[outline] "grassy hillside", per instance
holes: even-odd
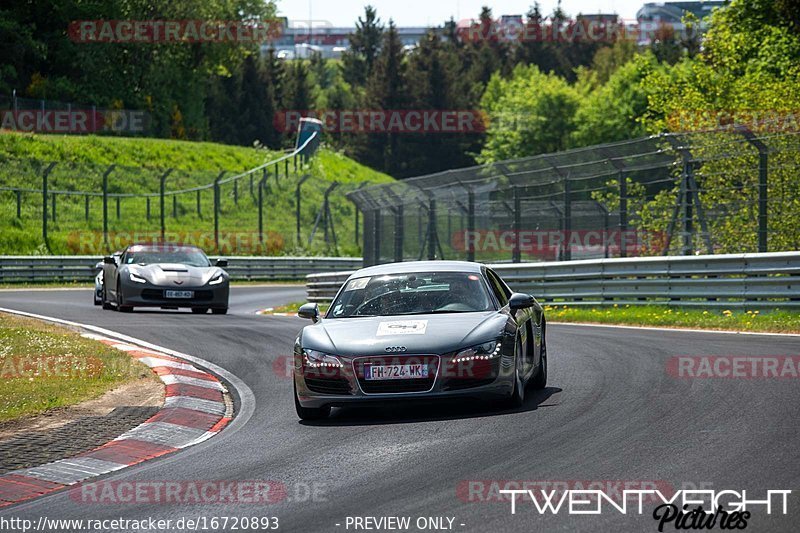
[[[21,193],[21,217],[17,217],[16,192],[0,189],[0,254],[48,253],[42,238],[42,171],[51,162],[57,163],[48,176],[48,190],[101,192],[104,173],[115,163],[108,176],[109,193],[158,193],[161,175],[168,169],[172,169],[166,180],[166,191],[193,187],[210,183],[224,170],[229,177],[279,157],[280,153],[254,148],[169,140],[86,136],[67,136],[0,133],[0,187],[35,190]],[[354,233],[354,206],[343,195],[363,182],[384,182],[392,179],[324,147],[305,168],[289,165],[289,175],[285,175],[286,167],[281,165],[279,178],[270,170],[264,204],[265,245],[260,244],[258,236],[257,184],[263,174],[254,175],[252,190],[249,176],[221,186],[220,249],[214,247],[213,194],[211,189],[199,192],[200,209],[198,214],[196,191],[166,198],[165,221],[168,239],[198,243],[210,253],[270,255],[324,254],[361,255]],[[56,196],[56,218],[52,219],[52,196],[49,200],[49,251],[56,254],[101,254],[121,247],[129,242],[156,238],[160,233],[159,197],[151,197],[149,219],[146,198],[122,198],[118,216],[116,199],[110,198],[108,203],[109,245],[103,243],[102,197],[90,197],[88,221],[84,195],[60,195]],[[309,237],[322,205],[324,191],[334,180],[341,184],[331,196],[330,208],[338,243],[337,249],[324,242],[321,221],[312,243]],[[311,175],[301,188],[301,240],[297,242],[295,224],[295,188],[300,176]]]

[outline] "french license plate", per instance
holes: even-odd
[[[184,299],[190,299],[194,297],[194,291],[185,291],[165,290],[165,298]]]
[[[429,369],[427,364],[398,364],[394,365],[365,365],[364,370],[365,380],[383,380],[406,379],[418,379],[427,378]]]

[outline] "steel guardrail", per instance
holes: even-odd
[[[628,258],[552,262],[501,264],[491,265],[506,281],[513,290],[530,293],[545,304],[574,306],[637,305],[657,304],[679,306],[764,308],[800,307],[800,252],[765,253]],[[310,274],[306,279],[308,299],[313,302],[330,301],[351,272],[341,271]]]
[[[338,257],[282,257],[236,256],[227,258],[229,263],[225,269],[234,281],[303,280],[310,273],[326,270],[331,271],[356,269],[361,267],[362,258]],[[0,256],[0,284],[71,282],[91,282],[98,271],[94,266],[104,258],[97,256]]]

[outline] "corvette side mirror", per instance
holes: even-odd
[[[103,263],[106,264],[115,265],[116,263],[113,257],[111,256],[105,256],[103,260]]]
[[[511,310],[516,310],[528,308],[532,307],[534,304],[534,299],[531,295],[522,293],[513,293],[509,300],[509,306]]]
[[[314,323],[318,322],[320,313],[319,312],[319,307],[317,303],[306,303],[299,308],[297,314],[301,318],[311,319]]]
[[[220,258],[216,261],[215,266],[222,268],[224,268],[228,266],[228,260],[224,258]]]

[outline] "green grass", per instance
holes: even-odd
[[[800,312],[784,310],[766,311],[746,311],[731,309],[707,310],[661,306],[627,306],[570,307],[559,305],[545,306],[548,321],[554,322],[592,323],[641,326],[651,326],[761,332],[800,333]]]
[[[265,314],[276,313],[287,313],[296,314],[299,307],[308,302],[292,302],[281,306],[277,306],[272,308]],[[326,313],[330,306],[330,303],[320,303],[319,308],[321,313]]]
[[[143,379],[155,379],[148,368],[136,362],[127,354],[96,341],[81,337],[78,333],[50,324],[0,313],[0,422],[37,414],[50,409],[71,405],[100,396],[105,392],[123,383]]]
[[[200,192],[201,213],[197,214],[197,195],[193,192],[178,196],[174,217],[172,197],[166,198],[165,219],[167,239],[198,244],[210,254],[233,255],[361,255],[360,244],[355,242],[355,206],[343,195],[363,182],[385,182],[393,179],[324,147],[311,161],[310,165],[295,172],[290,162],[288,177],[282,164],[279,179],[270,171],[264,204],[265,246],[258,241],[257,186],[251,192],[249,176],[239,180],[235,199],[233,183],[222,184],[219,222],[220,250],[214,244],[213,193],[210,189]],[[50,190],[102,191],[102,173],[113,163],[119,164],[108,177],[109,192],[142,194],[159,192],[159,175],[167,168],[176,169],[167,177],[166,190],[181,189],[211,183],[223,169],[231,176],[274,159],[280,154],[259,149],[215,144],[153,139],[84,136],[67,136],[0,133],[0,186],[26,188],[40,190],[42,169],[35,161],[58,161],[48,178]],[[123,247],[131,241],[156,239],[160,234],[159,198],[151,198],[149,219],[144,198],[121,200],[119,220],[116,214],[116,200],[110,199],[108,206],[110,244],[106,247],[102,241],[102,201],[100,197],[90,198],[90,220],[85,220],[84,197],[58,195],[55,219],[49,221],[49,253],[100,255]],[[42,197],[40,192],[23,194],[21,218],[16,218],[16,198],[12,192],[0,191],[0,254],[48,254],[42,238]],[[329,244],[324,242],[324,228],[321,223],[310,244],[309,238],[323,202],[323,192],[334,180],[341,184],[330,197],[330,207],[338,244],[333,246],[333,232],[329,232]],[[306,173],[312,177],[301,188],[301,235],[298,243],[295,225],[295,191],[299,178]]]

